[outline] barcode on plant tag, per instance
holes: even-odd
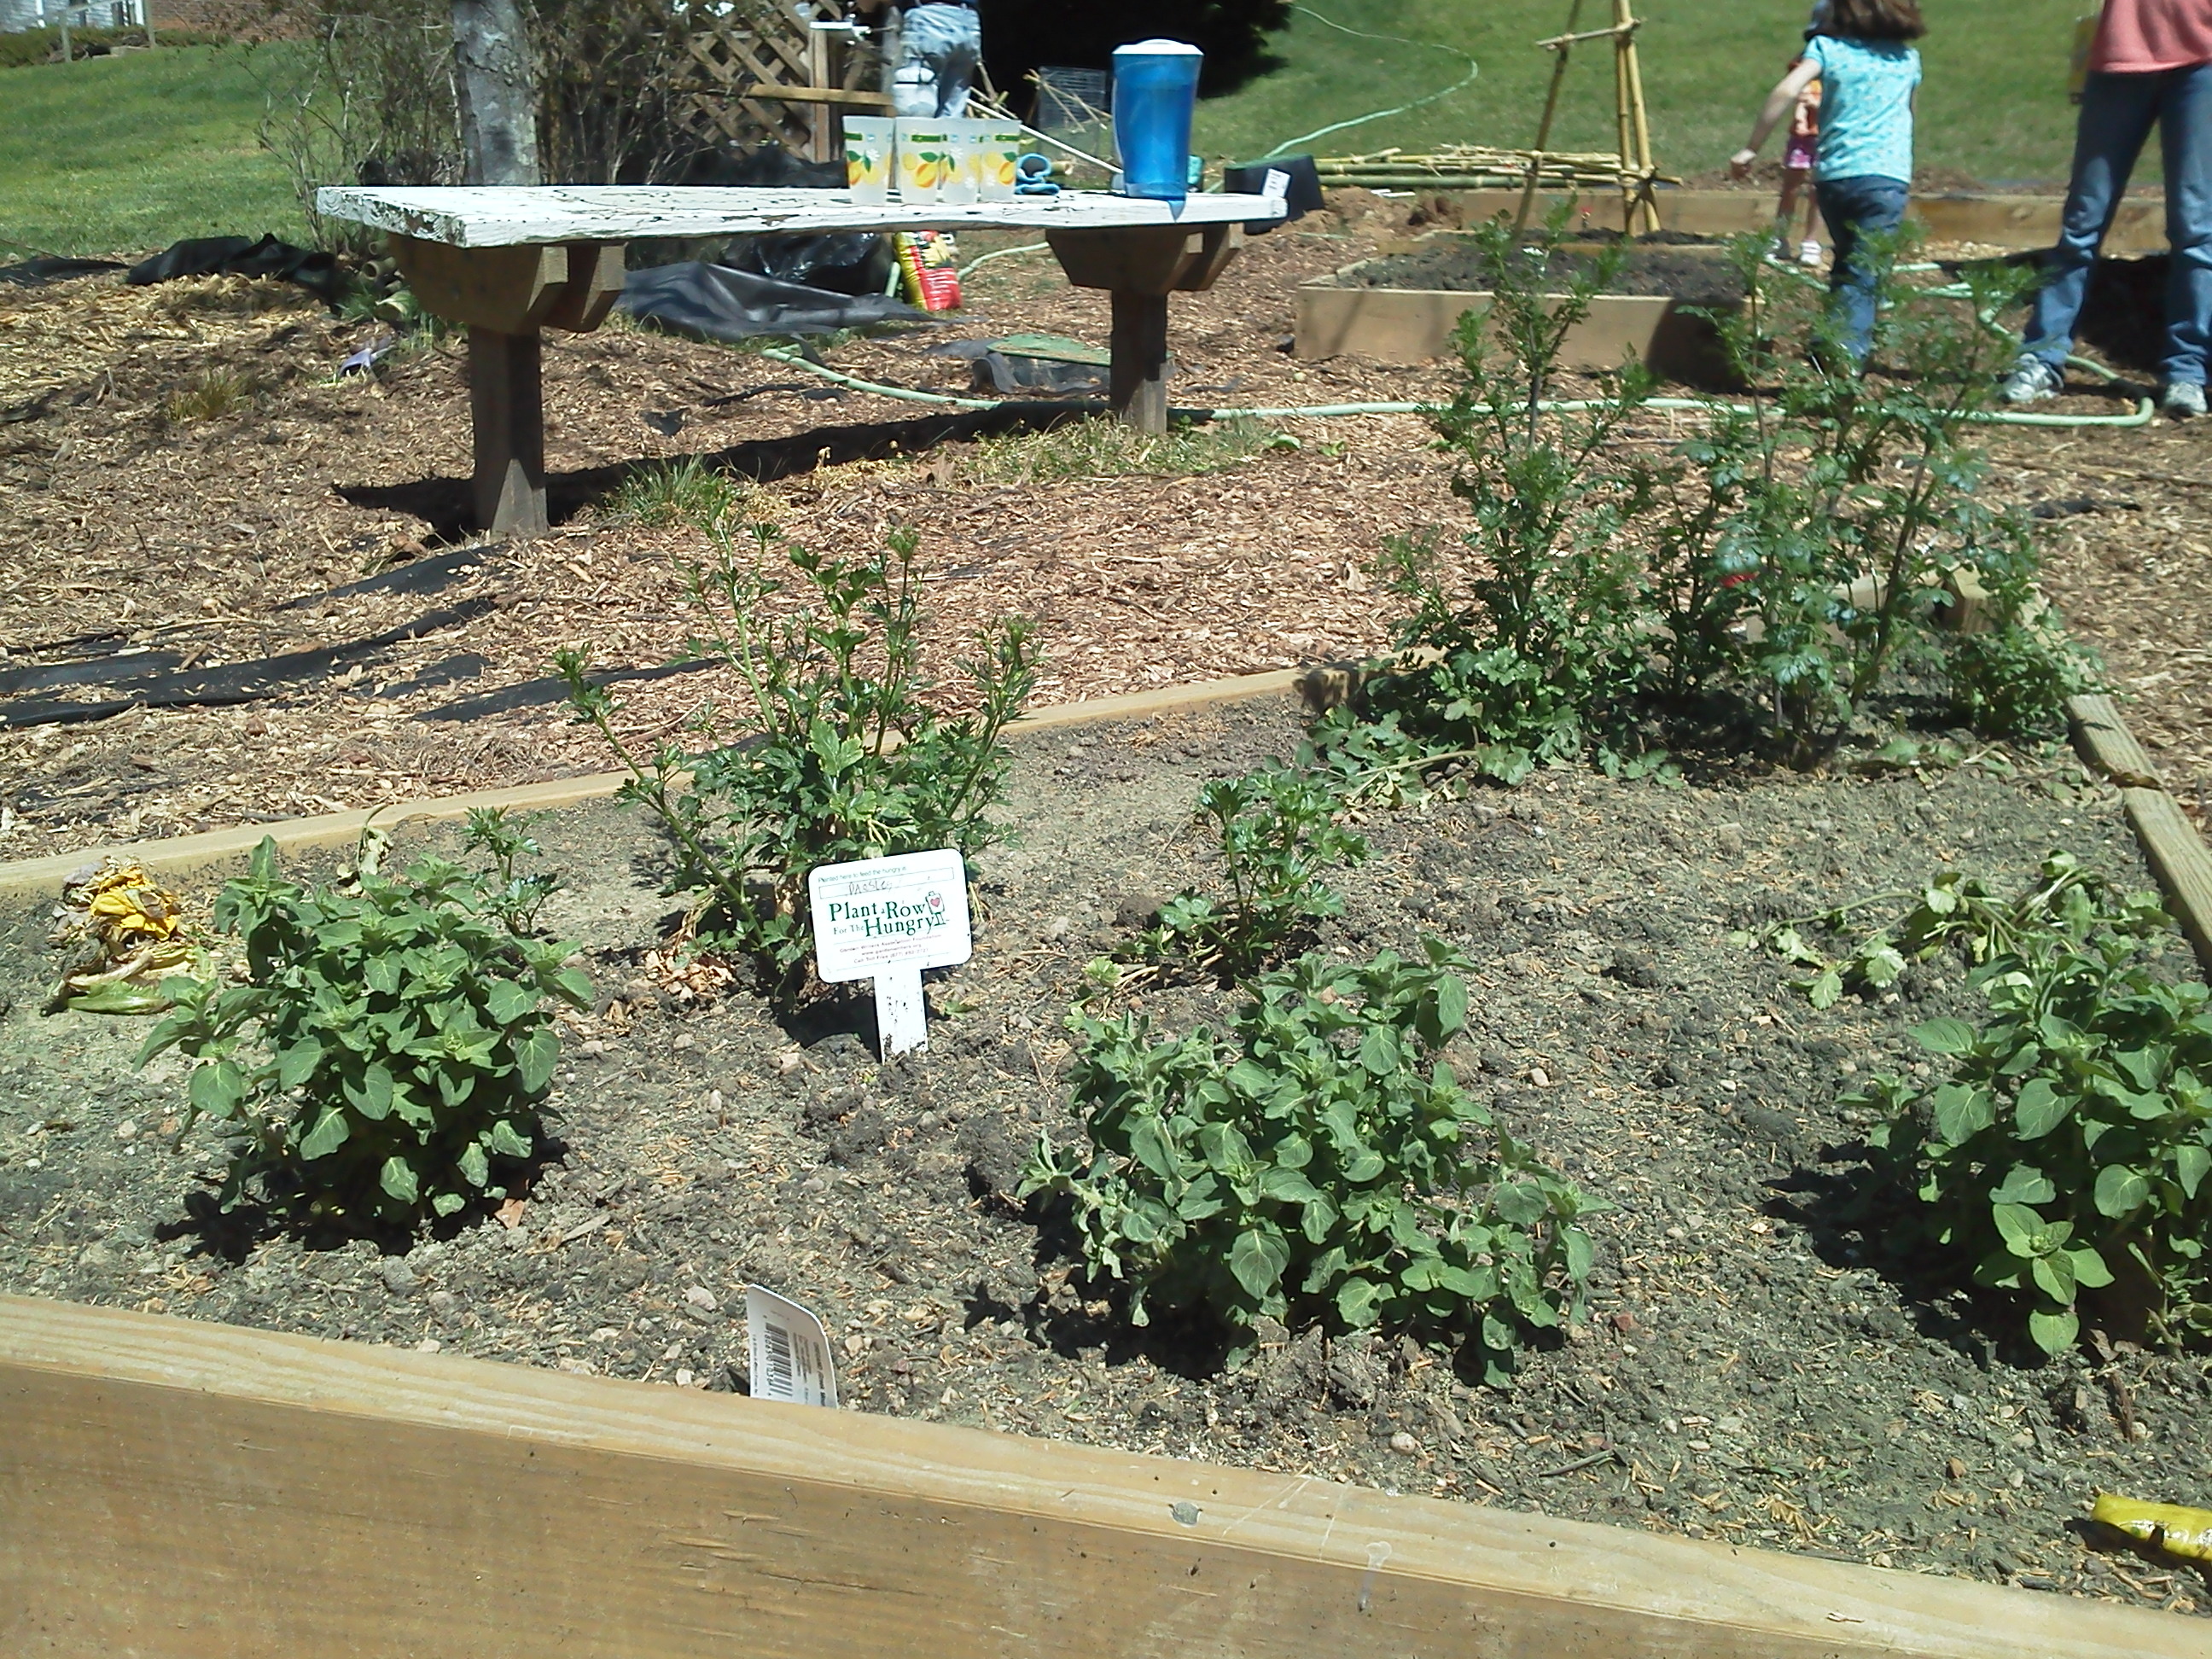
[[[834,1407],[839,1404],[828,1335],[818,1317],[806,1308],[761,1286],[747,1286],[746,1297],[751,1395],[757,1398]]]
[[[766,1393],[771,1397],[787,1400],[794,1396],[794,1384],[791,1334],[784,1326],[769,1320],[763,1322],[768,1358]]]

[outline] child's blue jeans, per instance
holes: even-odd
[[[2148,73],[2092,73],[2087,79],[2077,129],[2077,140],[2060,242],[2045,256],[2044,280],[2032,307],[2025,350],[2058,369],[2070,347],[2094,263],[2154,122],[2160,128],[2170,251],[2166,306],[2166,345],[2161,374],[2167,383],[2206,381],[2208,341],[2212,341],[2212,64]]]
[[[1816,180],[1815,188],[1822,216],[1829,228],[1833,247],[1829,313],[1839,341],[1856,363],[1863,365],[1871,350],[1879,283],[1876,263],[1863,241],[1868,235],[1894,233],[1903,222],[1909,194],[1908,182],[1881,175]]]

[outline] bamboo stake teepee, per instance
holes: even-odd
[[[1565,32],[1535,44],[1554,53],[1554,65],[1530,158],[1522,201],[1514,223],[1516,234],[1526,228],[1543,175],[1547,144],[1575,44],[1608,38],[1613,44],[1616,123],[1618,139],[1619,179],[1623,198],[1623,229],[1627,234],[1658,228],[1651,191],[1655,173],[1636,40],[1641,23],[1633,15],[1632,0],[1612,0],[1613,24],[1605,27],[1577,32],[1583,0],[1571,0]]]

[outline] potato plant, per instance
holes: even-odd
[[[537,847],[517,826],[492,812],[472,822],[471,840],[492,853],[496,869],[484,874],[427,855],[395,877],[379,872],[382,839],[372,833],[351,879],[307,886],[282,877],[273,840],[263,839],[246,877],[226,884],[213,907],[216,930],[237,938],[245,957],[235,983],[179,976],[165,982],[175,1006],[148,1036],[140,1061],[174,1048],[190,1058],[189,1115],[218,1118],[234,1130],[233,1158],[219,1201],[228,1209],[250,1194],[304,1222],[408,1230],[507,1196],[508,1178],[543,1148],[539,1109],[561,1052],[552,1009],[589,1003],[589,981],[566,961],[571,948],[531,931],[550,882],[515,874],[514,861]]]
[[[1951,1075],[1929,1090],[1879,1077],[1855,1101],[1881,1114],[1870,1140],[1899,1182],[1914,1195],[1926,1236],[2021,1317],[2028,1337],[2048,1354],[2070,1349],[2080,1333],[2084,1291],[2098,1297],[2105,1323],[2173,1344],[2212,1340],[2212,995],[2202,982],[2162,973],[2155,959],[2174,933],[2153,895],[2118,895],[2067,860],[2052,860],[2031,898],[1965,934],[1968,954],[1984,953],[1973,979],[1989,1006],[1985,1020],[1931,1019],[1916,1032],[1923,1049],[1948,1061]]]
[[[788,995],[804,987],[812,940],[805,895],[808,874],[822,865],[954,846],[970,857],[1010,834],[994,815],[1012,759],[1002,736],[1035,687],[1036,652],[1026,622],[1006,618],[978,633],[978,655],[960,665],[974,688],[976,713],[950,717],[932,706],[921,667],[923,623],[913,535],[894,532],[886,550],[842,560],[790,544],[772,525],[750,526],[747,551],[720,520],[706,526],[715,558],[688,574],[693,602],[708,626],[690,649],[727,664],[745,691],[736,711],[705,710],[693,723],[699,748],[665,740],[649,755],[634,750],[616,724],[617,700],[591,678],[584,653],[564,650],[556,659],[578,720],[597,727],[630,775],[622,797],[651,812],[676,849],[675,887],[691,896],[697,937],[756,957],[771,990]],[[796,576],[799,603],[785,606],[786,576]]]
[[[1080,1040],[1073,1088],[1086,1144],[1059,1148],[1042,1138],[1025,1176],[1024,1193],[1065,1199],[1091,1273],[1124,1282],[1134,1323],[1166,1310],[1218,1318],[1244,1340],[1261,1317],[1346,1331],[1384,1327],[1464,1336],[1487,1376],[1501,1377],[1529,1334],[1555,1328],[1571,1316],[1594,1251],[1579,1218],[1599,1206],[1546,1167],[1463,1091],[1437,1052],[1465,1024],[1464,963],[1432,939],[1417,960],[1385,952],[1362,964],[1336,964],[1310,955],[1257,979],[1232,1030],[1157,1041],[1141,1016],[1070,1020]]]

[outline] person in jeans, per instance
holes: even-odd
[[[1809,39],[1799,60],[1769,94],[1744,148],[1730,159],[1732,174],[1747,178],[1767,136],[1793,111],[1808,84],[1818,78],[1823,88],[1819,138],[1814,170],[1815,198],[1833,244],[1828,326],[1853,365],[1863,367],[1871,350],[1879,287],[1879,261],[1868,240],[1896,232],[1905,216],[1911,179],[1915,99],[1921,76],[1920,55],[1909,43],[1926,33],[1917,0],[1830,0],[1820,31]]]
[[[2090,52],[2061,240],[2045,257],[2043,281],[2033,303],[2023,351],[2002,386],[2005,400],[2021,405],[2056,397],[2094,264],[2154,122],[2161,130],[2169,257],[2160,406],[2172,416],[2186,419],[2205,414],[2208,338],[2212,338],[2212,0],[2106,0]]]

